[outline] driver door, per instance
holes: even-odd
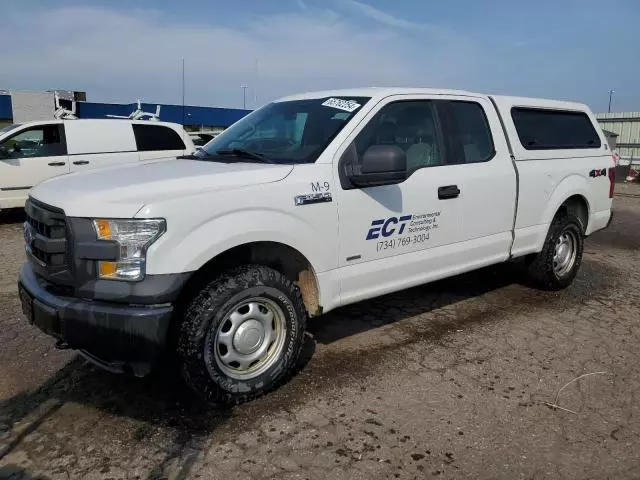
[[[21,206],[19,200],[26,199],[28,190],[42,181],[63,174],[70,172],[64,133],[64,127],[62,123],[55,123],[26,127],[0,142],[0,192],[2,193],[0,206],[5,208]]]
[[[457,172],[444,165],[444,146],[433,99],[423,96],[395,96],[381,102],[370,116],[364,127],[354,133],[346,150],[340,159],[338,171],[342,188],[339,192],[339,263],[341,270],[341,297],[344,304],[404,288],[409,284],[420,284],[428,272],[442,268],[448,261],[455,262],[446,246],[459,241],[461,232],[459,221],[459,203],[454,195],[447,195],[447,187],[457,185]],[[385,145],[401,148],[406,156],[406,180],[396,184],[360,188],[348,185],[344,177],[344,162],[360,162],[368,148]]]

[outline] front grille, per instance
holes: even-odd
[[[36,201],[29,198],[25,207],[27,218],[25,224],[25,236],[26,250],[33,265],[38,266],[38,273],[49,280],[59,279],[64,283],[65,277],[70,277],[71,272],[67,238],[67,228],[65,215],[63,211]]]
[[[65,225],[63,219],[59,224],[53,225],[48,225],[43,222],[31,217],[27,216],[27,221],[33,228],[36,233],[49,238],[65,238]],[[57,219],[53,220],[57,223]],[[45,211],[43,208],[41,211]]]

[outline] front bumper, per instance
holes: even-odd
[[[85,357],[107,370],[124,372],[129,371],[138,376],[145,376],[164,350],[173,309],[171,304],[135,306],[115,303],[58,296],[49,292],[44,284],[35,274],[30,264],[25,264],[20,271],[19,282],[19,290],[23,311],[29,321],[43,331],[59,340],[61,344],[81,351]]]

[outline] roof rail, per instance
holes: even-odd
[[[70,120],[77,119],[76,110],[76,101],[74,100],[70,101],[72,102],[71,110],[66,109],[60,105],[60,98],[58,93],[54,91],[54,113],[53,115],[55,119],[61,119]]]

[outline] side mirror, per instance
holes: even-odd
[[[396,146],[388,145],[375,145],[370,147],[364,152],[361,165],[361,173],[349,177],[351,183],[357,187],[369,187],[395,184],[403,182],[407,178],[406,171],[406,154],[402,149]]]

